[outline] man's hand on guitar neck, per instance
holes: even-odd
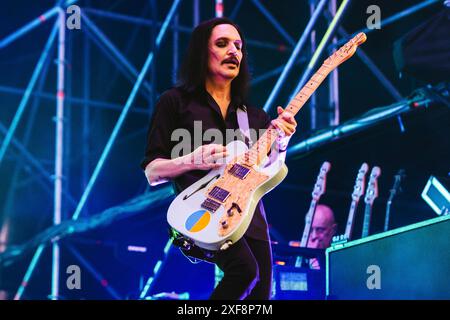
[[[280,130],[280,135],[284,136],[288,136],[288,137],[294,134],[296,129],[297,123],[294,117],[289,111],[285,111],[282,107],[278,106],[277,109],[278,114],[278,118],[275,119],[271,121],[272,124],[276,129]]]
[[[271,123],[277,130],[279,135],[277,139],[278,151],[281,152],[286,151],[287,146],[292,135],[295,133],[296,129],[297,123],[294,117],[290,112],[283,110],[284,109],[278,105],[277,110],[278,114],[278,118],[274,119]]]

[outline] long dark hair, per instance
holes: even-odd
[[[194,30],[191,36],[186,56],[182,65],[179,71],[177,87],[191,93],[197,92],[204,89],[208,68],[208,42],[214,27],[223,24],[229,24],[236,28],[242,40],[242,59],[240,63],[240,70],[238,76],[232,81],[231,88],[231,94],[233,98],[238,98],[242,100],[246,100],[250,76],[247,58],[246,42],[240,29],[233,21],[227,18],[213,18],[199,24]]]

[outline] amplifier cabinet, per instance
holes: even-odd
[[[394,299],[408,300],[413,299],[450,299],[450,214],[425,221],[328,248],[326,252],[326,291],[327,299],[371,299],[375,300]]]

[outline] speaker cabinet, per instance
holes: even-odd
[[[362,239],[331,247],[326,250],[326,289],[327,299],[400,299],[404,300],[415,299],[450,299],[450,214],[419,223],[371,236]]]

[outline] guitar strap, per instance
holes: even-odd
[[[243,105],[237,108],[237,119],[239,127],[240,130],[243,136],[245,143],[251,148],[253,144],[250,133],[249,123],[247,111],[247,106]]]

